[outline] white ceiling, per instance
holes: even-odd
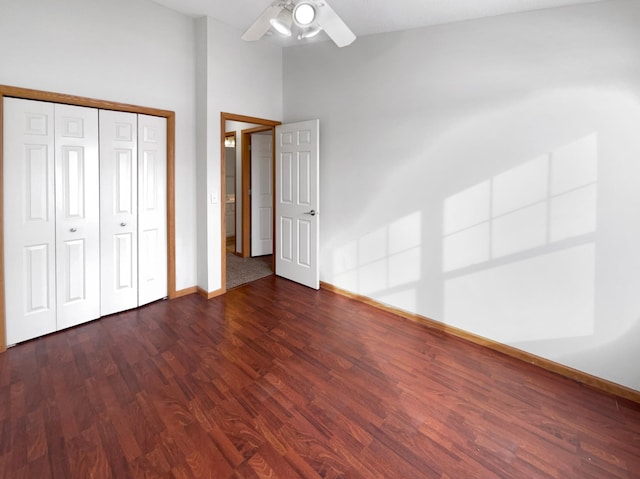
[[[395,31],[505,14],[594,2],[603,0],[327,0],[329,4],[357,36]],[[246,30],[273,0],[152,0],[157,3],[179,12],[195,17],[209,16],[242,31]],[[283,45],[295,44],[297,40],[289,39],[285,42],[277,41]]]

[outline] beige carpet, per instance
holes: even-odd
[[[226,286],[227,290],[231,289],[240,285],[254,281],[273,274],[271,267],[272,261],[272,255],[263,256],[252,258],[241,258],[231,253],[227,253],[226,278]]]

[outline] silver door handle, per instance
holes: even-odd
[[[75,233],[77,230],[77,228],[70,228],[70,232]]]
[[[308,212],[304,212],[303,214],[314,216],[316,215],[316,211],[312,209],[312,210]]]
[[[125,222],[121,222],[120,225],[121,227],[125,227],[126,225],[126,223]]]

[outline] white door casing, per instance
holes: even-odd
[[[138,276],[137,259],[138,231],[137,218],[138,214],[137,121],[137,115],[133,113],[100,110],[100,224],[101,246],[101,316],[137,307],[138,303]]]
[[[138,115],[138,306],[164,298],[168,295],[167,246],[167,224],[166,151],[166,119],[147,115]]]
[[[276,274],[315,289],[319,288],[319,119],[276,126]]]
[[[100,273],[99,174],[98,127],[98,110],[91,108],[58,104],[54,106],[55,117],[55,180],[56,236],[55,243],[57,315],[57,331],[98,318],[100,314],[100,282],[96,280]]]
[[[54,152],[54,105],[38,101],[9,98],[4,98],[3,104],[4,116],[3,123],[4,153],[3,172],[5,289],[6,307],[6,332],[7,344],[13,344],[56,331],[55,252]]]
[[[272,162],[273,158],[272,151],[272,134],[253,133],[251,137],[251,257],[273,254],[273,236],[272,232],[273,216],[273,191]]]

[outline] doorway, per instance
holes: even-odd
[[[269,189],[272,193],[274,184],[273,177],[273,128],[261,126],[242,130],[241,135],[242,140],[241,165],[241,202],[242,206],[240,218],[242,233],[240,255],[244,258],[254,257],[269,254],[273,251],[273,198],[267,195],[265,205],[265,195],[261,195],[262,191]],[[260,229],[268,230],[264,236],[270,244],[264,245],[264,241],[257,245],[261,233]],[[269,165],[262,164],[262,171],[256,170],[256,156],[264,163],[265,159]],[[266,218],[259,218],[261,205],[266,206],[265,210]],[[271,184],[265,186],[265,181]]]
[[[274,148],[275,128],[281,122],[254,117],[222,112],[221,117],[221,174],[223,195],[221,220],[222,224],[222,246],[221,250],[222,278],[222,287],[223,291],[274,273],[273,256],[251,258],[251,206],[250,151],[251,135],[260,132],[272,132],[272,152]],[[271,229],[273,232],[273,204],[271,210]],[[232,152],[230,137],[235,137]],[[233,189],[228,184],[229,180],[235,183]],[[274,160],[272,153],[271,166],[273,172]],[[274,183],[272,174],[271,185],[273,191]],[[233,156],[234,161],[227,158]],[[233,172],[229,171],[233,167]]]
[[[227,252],[236,253],[236,239],[237,235],[236,224],[236,160],[237,153],[236,148],[236,132],[232,131],[225,134],[224,144],[225,148],[225,155],[223,160],[225,164],[225,182],[224,197],[225,209],[224,213],[226,226],[225,237],[225,245]]]

